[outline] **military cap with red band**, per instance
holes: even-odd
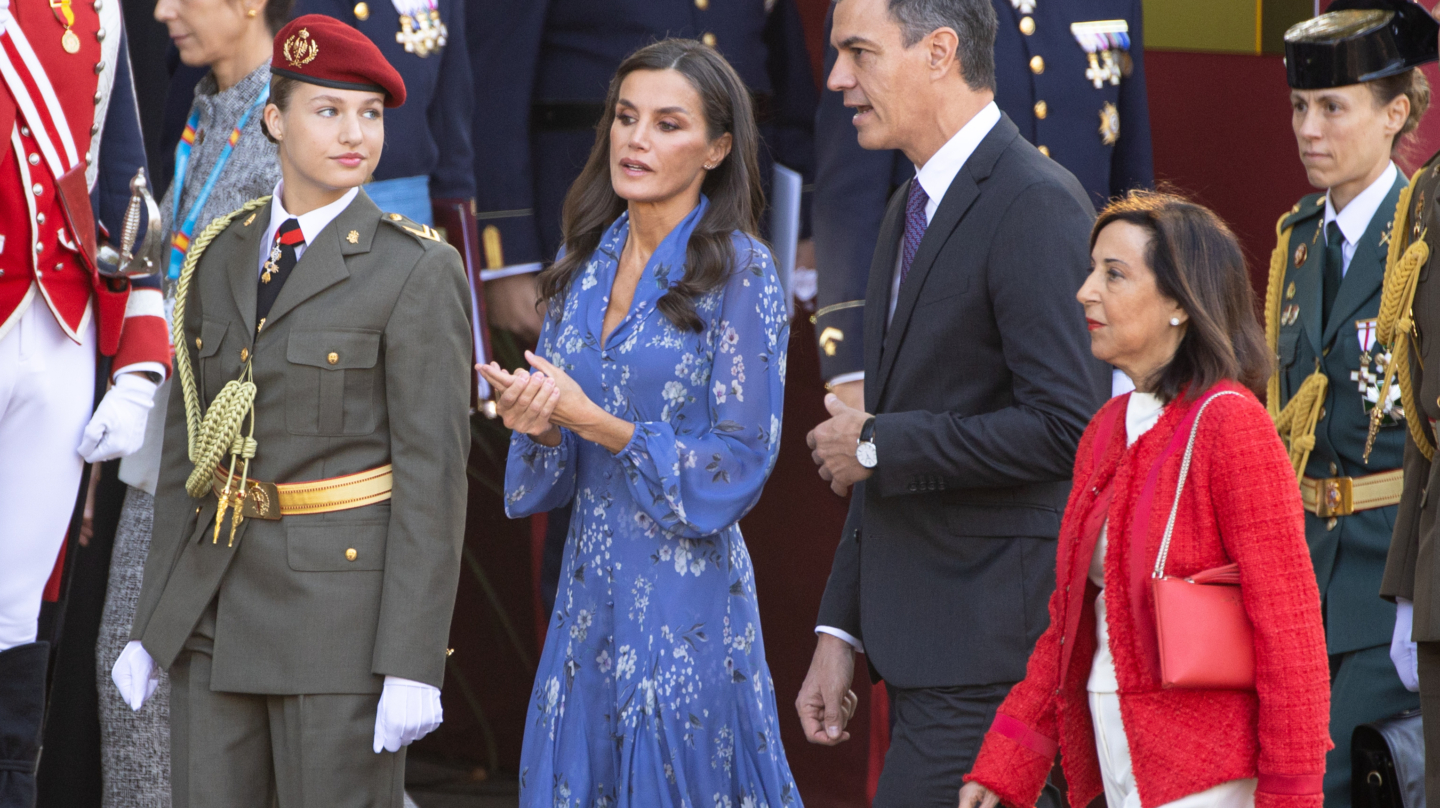
[[[399,107],[405,102],[406,92],[402,77],[389,63],[371,40],[354,28],[332,17],[316,14],[308,14],[292,20],[275,36],[271,69],[273,74],[329,88],[381,92],[387,95],[385,107]]]

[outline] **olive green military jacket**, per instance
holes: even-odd
[[[211,687],[220,691],[273,694],[378,693],[387,674],[440,686],[458,576],[466,507],[472,300],[458,253],[412,221],[382,213],[363,191],[308,246],[257,334],[256,309],[260,246],[270,217],[269,203],[235,219],[206,249],[191,280],[181,350],[191,351],[203,408],[242,370],[244,358],[253,354],[256,455],[249,470],[252,479],[287,484],[336,477],[393,464],[393,498],[387,502],[322,514],[286,516],[278,520],[244,519],[230,547],[230,518],[213,542],[217,496],[191,499],[184,486],[190,472],[182,384],[172,386],[155,507],[153,536],[132,633],[161,666],[170,667],[209,603],[218,602]]]
[[[1317,479],[1342,476],[1360,477],[1401,467],[1405,434],[1404,422],[1385,418],[1367,464],[1363,460],[1371,410],[1379,393],[1381,348],[1372,343],[1397,198],[1408,183],[1402,173],[1381,203],[1357,246],[1326,322],[1322,322],[1325,194],[1306,195],[1281,224],[1291,229],[1280,306],[1278,350],[1278,368],[1282,407],[1317,368],[1327,376],[1328,386],[1305,475]],[[1389,643],[1394,621],[1394,605],[1376,596],[1394,523],[1395,505],[1328,519],[1306,512],[1306,534],[1324,606],[1328,652],[1333,655]]]
[[[1436,474],[1440,467],[1428,460],[1413,436],[1407,434],[1404,456],[1404,488],[1396,519],[1380,594],[1388,598],[1403,597],[1414,601],[1413,639],[1417,641],[1440,641],[1440,555],[1436,555],[1440,537],[1437,527],[1437,509],[1440,499],[1428,497],[1429,489],[1437,487]],[[1416,173],[1405,219],[1395,234],[1407,246],[1423,238],[1430,248],[1429,259],[1419,269],[1419,279],[1410,310],[1414,319],[1413,340],[1408,359],[1421,431],[1430,448],[1436,444],[1434,426],[1440,413],[1440,372],[1427,374],[1425,369],[1440,366],[1440,253],[1440,214],[1435,205],[1440,189],[1440,153]]]

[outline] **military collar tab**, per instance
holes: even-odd
[[[1322,193],[1316,193],[1304,196],[1285,217],[1282,228],[1289,228],[1309,219],[1317,217],[1323,217],[1325,210],[1325,203],[1326,195]]]

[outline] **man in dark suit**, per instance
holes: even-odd
[[[1096,206],[1132,188],[1150,188],[1154,182],[1143,51],[1141,0],[990,0],[998,19],[995,53],[997,106],[1014,122],[1024,138],[1076,175]],[[822,378],[847,404],[858,407],[862,398],[864,298],[869,265],[888,197],[915,174],[912,162],[899,150],[867,151],[858,145],[841,94],[825,91],[815,115],[816,159],[815,197],[812,209],[818,286],[815,332],[819,341]],[[837,57],[834,48],[826,48],[827,70]],[[1122,392],[1132,386],[1119,374]]]
[[[817,648],[796,705],[809,740],[827,745],[844,741],[844,698],[853,677],[853,653],[864,649],[876,675],[886,680],[896,724],[874,805],[951,805],[1003,697],[1023,675],[1032,645],[1047,624],[1046,601],[1053,587],[1054,551],[1078,438],[1109,390],[1108,373],[1092,358],[1082,312],[1073,296],[1088,271],[1088,235],[1094,208],[1075,177],[1031,146],[994,103],[993,44],[997,19],[988,0],[839,0],[831,40],[841,52],[827,82],[853,110],[859,141],[866,149],[901,149],[918,169],[889,202],[870,272],[865,321],[866,412],[850,408],[831,395],[826,402],[832,416],[808,437],[821,474],[839,495],[857,486],[819,614]]]

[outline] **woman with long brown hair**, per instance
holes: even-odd
[[[765,661],[752,567],[737,522],[755,504],[778,455],[788,332],[787,307],[770,253],[756,235],[762,202],[757,169],[758,136],[748,91],[734,71],[714,49],[692,41],[666,39],[631,54],[613,78],[592,154],[565,201],[565,253],[539,280],[546,313],[537,354],[526,353],[532,368],[508,373],[492,363],[481,370],[499,392],[498,410],[513,433],[507,469],[506,508],[512,518],[574,504],[560,586],[535,684],[522,754],[521,804],[783,806],[801,804],[780,741],[773,681]]]

